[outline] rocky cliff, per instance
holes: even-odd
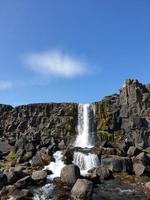
[[[95,103],[95,121],[96,131],[99,138],[108,138],[116,140],[116,139],[122,141],[126,139],[127,140],[133,143],[133,145],[142,147],[146,147],[150,146],[150,84],[143,85],[136,80],[126,80],[123,88],[121,89],[119,94],[113,94],[115,95],[105,97],[102,101]]]
[[[65,164],[72,164],[74,151],[83,153],[83,149],[76,147],[71,147],[77,134],[78,114],[78,104],[74,103],[46,103],[41,104],[32,104],[15,107],[0,104],[0,199],[5,200],[13,196],[16,199],[32,199],[33,191],[30,186],[35,187],[46,183],[46,175],[53,173],[50,171],[41,171],[45,165],[47,165],[54,160],[54,152],[61,150],[63,160]],[[119,93],[106,97],[100,101],[92,103],[89,119],[91,126],[91,133],[95,136],[97,136],[96,145],[90,149],[86,150],[86,156],[88,152],[96,154],[101,164],[98,168],[94,168],[91,174],[88,178],[94,183],[99,183],[105,179],[112,178],[112,173],[121,172],[126,172],[130,174],[135,174],[139,176],[143,175],[150,176],[150,89],[150,85],[143,85],[136,80],[126,80],[124,86]],[[76,174],[70,175],[67,167],[67,177],[64,173],[64,178],[71,178]],[[54,180],[59,183],[59,187],[63,185],[59,178]],[[77,187],[77,194],[80,190],[80,187]],[[55,199],[61,199],[59,196]],[[62,199],[69,199],[63,197]]]
[[[62,139],[66,145],[73,137],[76,133],[78,108],[77,104],[73,103],[50,103],[48,104],[34,104],[19,106],[14,108],[10,106],[6,105],[0,105],[0,134],[2,139],[7,139],[9,144],[16,147],[19,146],[24,146],[28,143],[30,143],[30,146],[33,145],[33,148],[39,148],[43,146],[47,146],[55,144],[56,147]]]
[[[7,139],[10,145],[17,145],[19,139],[21,140],[33,143],[33,146],[46,146],[54,144],[57,145],[62,141],[67,145],[74,137],[77,133],[78,105],[75,103],[51,103],[47,104],[34,104],[19,106],[14,108],[8,105],[0,105],[0,134],[1,138]],[[98,141],[109,140],[116,140],[121,142],[126,139],[132,142],[134,146],[146,147],[150,146],[150,84],[143,85],[136,80],[126,80],[123,88],[121,89],[119,94],[115,94],[110,96],[106,96],[105,98],[100,101],[93,103],[95,107],[95,115],[94,120],[95,128],[95,132],[98,137]]]

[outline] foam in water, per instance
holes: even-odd
[[[35,190],[35,192],[33,200],[51,200],[52,193],[54,186],[53,188],[53,183],[51,182],[55,177],[59,177],[61,172],[61,169],[65,166],[62,160],[62,158],[63,156],[61,151],[56,151],[53,155],[53,156],[55,160],[55,162],[50,162],[50,164],[44,167],[44,170],[50,170],[54,173],[52,175],[48,175],[47,178],[51,183],[48,183],[42,187],[39,188]]]
[[[88,104],[83,104],[85,105],[79,104],[78,111],[78,135],[75,142],[75,146],[81,147],[83,148],[87,148],[85,147],[90,148],[92,146],[89,136],[90,125],[89,120],[90,109],[90,105]]]
[[[99,160],[97,155],[89,153],[87,154],[80,152],[74,152],[74,162],[78,167],[79,165],[80,171],[81,169],[81,174],[83,174],[87,172],[88,170],[98,166],[99,164]]]
[[[46,168],[43,169],[47,169],[52,171],[53,173],[52,175],[48,176],[49,179],[53,179],[55,177],[59,177],[61,172],[61,170],[65,165],[63,161],[62,162],[62,158],[63,156],[61,151],[56,151],[53,155],[53,156],[55,160],[55,162],[50,162],[50,164],[44,167]]]
[[[75,142],[75,146],[83,148],[91,148],[93,143],[90,131],[90,119],[91,105],[89,104],[83,104],[85,105],[80,104],[78,108],[78,135]],[[99,164],[99,160],[97,156],[97,155],[89,153],[78,152],[74,152],[74,161],[73,161],[80,169],[82,174],[88,173],[87,172],[88,170],[98,166]]]

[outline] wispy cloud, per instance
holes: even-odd
[[[2,91],[10,89],[14,86],[13,85],[12,81],[10,81],[0,80],[0,90]]]
[[[63,77],[74,77],[79,75],[83,75],[87,73],[88,69],[88,64],[84,61],[73,57],[58,50],[52,50],[50,51],[38,53],[32,53],[25,56],[24,55],[24,60],[25,62],[32,70],[41,74],[44,75]]]

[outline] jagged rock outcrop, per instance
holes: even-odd
[[[65,142],[67,142],[76,134],[77,116],[77,104],[71,103],[52,103],[48,104],[34,104],[19,106],[14,108],[10,106],[0,105],[0,131],[1,137],[8,139],[9,143],[17,148],[23,148],[24,145],[27,149],[26,142],[30,142],[30,146],[28,150],[33,151],[38,145],[43,146],[47,146],[54,143],[58,143],[62,139],[60,138],[65,138]]]
[[[98,136],[101,140],[110,139],[123,141],[126,137],[127,140],[132,142],[134,146],[141,147],[146,147],[150,146],[150,84],[143,85],[136,80],[126,80],[124,86],[120,91],[119,95],[115,94],[115,95],[105,97],[102,101],[95,103],[95,121],[96,131]]]

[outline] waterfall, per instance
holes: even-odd
[[[89,104],[79,104],[78,109],[78,133],[74,146],[83,148],[82,152],[74,152],[74,158],[73,162],[80,168],[82,174],[85,174],[88,170],[98,166],[99,165],[99,161],[98,156],[92,153],[86,151],[87,147],[89,150],[92,146],[93,147],[94,142],[93,138],[93,134],[91,131],[91,124],[92,122],[91,117],[94,113],[93,106]]]
[[[82,152],[75,152],[74,155],[74,163],[80,167],[80,171],[81,170],[85,171],[84,170],[88,171],[88,170],[93,168],[99,165],[99,160],[97,155],[90,153],[87,154]]]
[[[90,128],[90,123],[89,119],[90,113],[90,104],[83,104],[85,105],[79,104],[78,109],[78,135],[75,142],[75,146],[81,147],[83,148],[87,148],[85,147],[89,148],[92,147],[92,142],[89,137],[90,135],[89,136]]]

